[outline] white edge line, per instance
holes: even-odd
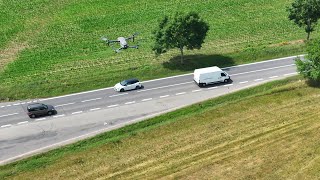
[[[306,55],[304,54],[300,54],[302,55],[291,56],[279,58],[263,61],[251,63],[239,65],[227,67],[222,68],[223,70],[232,68],[246,66],[256,64],[265,63],[275,61],[292,58],[299,57],[303,57]],[[85,94],[93,92],[103,91],[104,90],[113,89],[113,87],[106,87],[108,88],[104,88],[88,91],[82,92],[65,95],[54,97],[49,98],[41,99],[38,101],[43,101],[55,99],[66,97],[68,97],[72,96]],[[189,73],[185,74],[174,76],[162,78],[155,79],[151,80],[144,81],[141,83],[144,83],[156,81],[167,79],[168,79],[185,76],[194,74],[192,73]]]

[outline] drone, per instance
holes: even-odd
[[[111,43],[115,43],[117,42],[119,43],[121,47],[117,49],[115,49],[113,50],[117,53],[121,51],[122,49],[133,48],[138,49],[139,45],[131,46],[128,45],[127,40],[131,40],[132,39],[133,43],[136,35],[137,37],[138,33],[134,33],[132,36],[128,37],[118,37],[117,40],[109,40],[108,38],[104,37],[103,37],[100,39],[106,43],[106,44],[110,46]]]

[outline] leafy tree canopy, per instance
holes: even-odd
[[[289,14],[288,18],[291,20],[300,27],[304,27],[307,34],[307,40],[309,40],[310,34],[310,33],[314,31],[315,26],[317,22],[320,17],[320,0],[295,0],[292,4],[292,6],[287,8],[287,10]]]
[[[191,12],[186,14],[181,13],[177,13],[172,17],[165,16],[160,22],[158,28],[153,32],[155,39],[155,44],[153,48],[156,54],[161,54],[167,52],[167,50],[174,48],[179,48],[181,53],[181,61],[183,61],[183,50],[185,47],[190,50],[195,49],[200,49],[203,42],[209,29],[209,25],[201,19],[199,15],[195,12]]]
[[[320,39],[316,39],[308,43],[308,45],[307,49],[308,55],[306,56],[306,60],[297,59],[296,62],[297,68],[301,75],[310,80],[320,82]]]

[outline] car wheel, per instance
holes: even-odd
[[[124,91],[123,87],[121,90],[120,88],[120,92],[124,92]]]
[[[31,118],[35,118],[37,116],[34,114],[28,116]]]
[[[205,85],[207,84],[203,83],[198,84],[201,86],[199,87],[205,87]]]
[[[50,116],[54,113],[52,111],[48,111],[47,115],[48,114]]]
[[[226,84],[229,80],[230,79],[225,79],[224,81]]]
[[[140,88],[140,86],[136,86],[135,88],[136,90]]]

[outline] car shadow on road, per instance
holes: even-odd
[[[235,64],[234,60],[230,57],[217,54],[213,55],[204,55],[200,54],[198,55],[188,55],[184,56],[184,59],[182,64],[181,62],[181,58],[180,56],[176,56],[172,58],[168,61],[163,63],[163,67],[172,70],[191,71],[195,69],[201,68],[214,66],[223,67],[231,66],[235,65]]]

